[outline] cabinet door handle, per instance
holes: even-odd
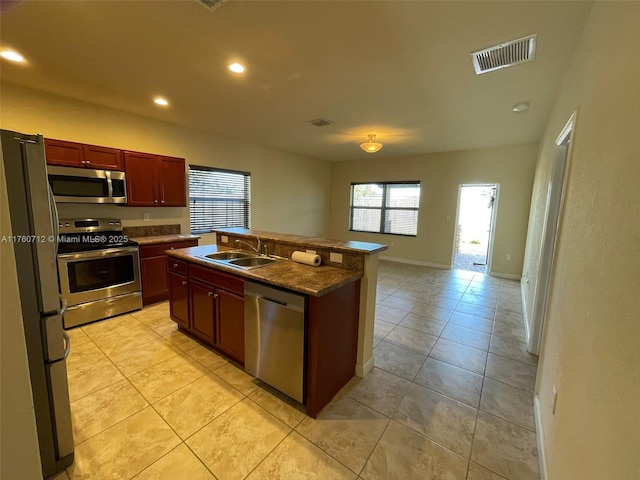
[[[183,280],[182,283],[183,286],[186,286],[187,285],[187,281]]]
[[[210,298],[213,294],[213,292],[211,291],[210,292],[209,290],[208,295]]]
[[[173,265],[173,268],[177,268],[178,266],[177,262],[176,264],[175,262]]]
[[[163,204],[166,202],[163,200],[160,202]]]
[[[156,198],[154,201],[157,205],[158,201]]]

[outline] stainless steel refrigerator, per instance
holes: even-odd
[[[3,130],[0,131],[12,231],[12,242],[14,247],[22,313],[41,461],[44,478],[49,478],[73,463],[73,439],[66,362],[70,346],[69,339],[63,328],[64,305],[59,294],[56,257],[58,225],[56,207],[49,189],[43,137]]]

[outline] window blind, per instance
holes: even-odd
[[[420,182],[416,181],[409,182],[393,182],[355,183],[351,184],[350,230],[355,231],[413,236],[417,236],[417,227],[420,193]]]
[[[194,165],[189,165],[189,185],[190,227],[192,233],[205,233],[217,228],[234,227],[240,227],[249,228],[250,212],[250,174],[246,172],[218,169]]]

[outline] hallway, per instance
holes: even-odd
[[[419,478],[420,463],[426,462],[424,437],[434,442],[431,446],[443,455],[451,450],[468,462],[467,480],[537,480],[539,476],[533,409],[533,393],[538,358],[526,352],[519,283],[463,270],[450,271],[382,261],[379,270],[374,349],[375,369],[351,394],[359,401],[390,416],[393,422],[408,428],[395,427],[403,431],[402,464],[388,457],[385,463],[399,469],[394,478]],[[388,427],[372,456],[375,460],[392,427]],[[390,478],[381,471],[372,478]]]

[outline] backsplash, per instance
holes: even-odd
[[[180,224],[173,224],[171,225],[160,225],[138,226],[123,227],[123,234],[129,237],[138,237],[153,236],[164,235],[181,234],[181,228]]]
[[[342,252],[342,263],[331,262],[330,259],[331,248],[321,247],[305,242],[289,242],[270,239],[265,239],[261,236],[262,245],[266,245],[270,254],[287,258],[291,258],[292,253],[297,250],[302,251],[312,250],[321,257],[323,265],[335,267],[357,272],[364,272],[364,254],[356,252]],[[237,247],[235,240],[239,239],[247,242],[255,247],[257,246],[257,242],[254,237],[250,238],[244,235],[240,235],[236,236],[228,233],[221,234],[217,233],[216,243],[220,246],[235,248]],[[228,243],[221,242],[220,237],[223,235],[228,237]],[[240,249],[246,249],[245,245],[240,245]]]

